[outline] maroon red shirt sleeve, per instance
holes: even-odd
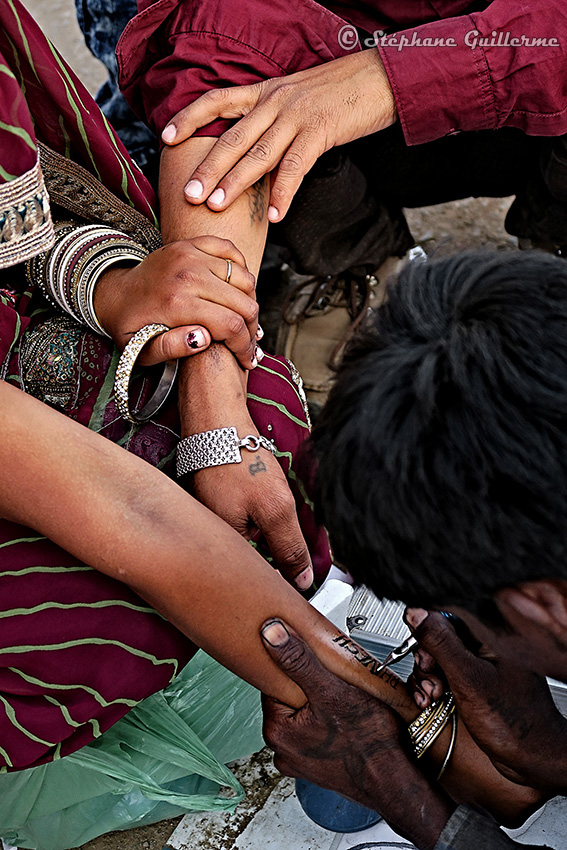
[[[266,78],[286,75],[334,59],[358,48],[341,46],[341,32],[347,21],[369,32],[382,29],[391,34],[380,40],[378,47],[392,86],[406,142],[411,145],[427,142],[456,132],[515,127],[531,135],[554,136],[567,133],[567,0],[493,0],[483,11],[469,14],[470,0],[326,0],[325,7],[310,0],[182,0],[139,0],[140,14],[129,23],[118,46],[121,85],[134,110],[148,121],[158,134],[173,115],[210,88],[251,83]],[[203,135],[220,135],[230,123],[220,119],[202,130]]]
[[[484,11],[435,21],[397,33],[390,40],[382,38],[378,48],[389,76],[407,144],[420,144],[456,132],[515,127],[530,135],[553,136],[567,133],[567,3],[563,0],[533,0],[529,3],[518,0],[495,0]],[[448,3],[431,3],[442,11]],[[401,45],[402,35],[409,41]]]

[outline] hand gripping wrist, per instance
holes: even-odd
[[[276,446],[265,437],[248,434],[243,439],[239,439],[236,427],[232,426],[207,431],[189,436],[181,440],[177,448],[177,474],[178,478],[188,473],[211,467],[242,462],[241,449],[254,452],[261,448],[267,449],[275,455],[276,451]]]

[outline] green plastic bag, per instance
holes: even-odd
[[[229,761],[249,755],[262,747],[260,701],[258,692],[200,650],[171,685],[140,703],[96,741],[77,752],[58,761],[27,770],[0,775],[0,835],[6,843],[35,850],[63,850],[80,845],[106,832],[140,826],[191,811],[232,810],[243,797],[241,786],[225,765]]]

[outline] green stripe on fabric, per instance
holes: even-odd
[[[0,571],[0,578],[7,576],[14,576],[18,577],[35,573],[61,573],[87,571],[91,572],[93,568],[86,566],[54,567],[46,566],[35,566],[19,570],[7,571]]]
[[[74,648],[80,646],[115,646],[122,649],[126,652],[151,662],[153,666],[172,665],[177,672],[179,661],[174,658],[168,658],[160,659],[156,656],[152,654],[128,645],[116,640],[101,638],[83,638],[53,644],[37,645],[24,645],[4,646],[0,648],[0,655],[5,654],[22,654],[30,652],[51,652]]]
[[[308,496],[304,485],[300,478],[296,474],[292,467],[293,458],[291,452],[281,452],[276,449],[276,457],[286,457],[289,462],[289,468],[286,476],[295,482],[306,505],[314,512],[314,504]]]
[[[148,606],[137,605],[123,600],[98,600],[100,601],[88,603],[84,602],[70,603],[46,602],[30,608],[16,608],[3,611],[0,612],[0,619],[15,616],[25,616],[47,610],[100,609],[112,607],[122,607],[131,610],[147,614],[155,614],[159,617],[160,615],[155,610]]]
[[[103,112],[101,112],[102,119],[109,134],[109,137],[115,149],[115,153],[120,164],[124,175],[123,186],[123,192],[130,205],[135,209],[135,204],[131,198],[128,189],[128,177],[125,173],[125,168],[131,179],[143,197],[147,208],[151,215],[155,227],[159,229],[159,221],[153,208],[140,186],[136,173],[132,169],[130,160],[123,155],[118,146],[112,128]]]
[[[73,81],[64,66],[58,53],[49,40],[46,41],[59,67],[61,80],[64,85],[68,102],[75,115],[77,122],[77,127],[86,150],[96,175],[100,182],[102,182],[102,178],[98,169],[91,149],[80,109],[72,96],[71,88],[73,89],[79,103],[84,110],[85,108],[75,88]]]
[[[62,742],[59,742],[56,747],[53,756],[53,761],[56,761],[61,759],[61,752]]]
[[[12,1],[13,0],[8,0],[8,4],[12,10],[17,22],[18,29],[20,33],[24,47],[25,52],[30,66],[39,83],[39,77],[35,68],[28,40],[23,29],[20,18]]]
[[[273,369],[270,368],[262,363],[260,363],[256,368],[266,372],[275,376],[286,382],[289,386],[290,385],[295,392],[299,400],[301,400],[298,391],[297,385],[289,378]]]
[[[125,165],[127,165],[131,176],[134,180],[134,175],[118,149],[114,136],[111,130],[110,126],[103,113],[101,113],[105,127],[108,133],[109,139],[113,146],[115,155],[121,170],[122,176],[121,186],[122,191],[130,206],[134,207],[134,204],[129,194],[129,185],[128,176]]]
[[[71,146],[70,137],[65,124],[64,116],[60,114],[59,119],[59,126],[65,141],[65,150],[64,155],[66,159],[71,159]]]
[[[14,175],[8,172],[1,166],[0,167],[0,177],[7,182],[17,179],[17,177],[22,175]]]
[[[101,706],[106,707],[116,704],[123,704],[132,707],[136,705],[138,701],[125,698],[119,698],[109,701],[104,698],[99,692],[87,685],[78,683],[74,684],[59,684],[49,683],[27,674],[15,667],[7,667],[10,671],[19,676],[27,682],[51,690],[82,690],[91,695]]]
[[[48,539],[44,536],[36,536],[34,537],[28,537],[18,538],[0,543],[0,548],[4,548],[15,544],[31,542],[36,542]]]
[[[0,694],[0,701],[4,706],[8,718],[12,725],[25,735],[29,739],[49,747],[55,746],[55,742],[50,742],[40,738],[24,727],[18,720],[13,706]]]
[[[10,758],[6,750],[0,746],[0,754],[4,759],[8,767],[13,767],[13,763]],[[0,773],[7,773],[7,769],[5,765],[0,769]]]
[[[16,125],[13,125],[0,121],[0,129],[5,131],[22,139],[30,149],[36,152],[37,148],[29,134],[26,130]]]
[[[114,378],[120,355],[118,349],[114,347],[110,364],[105,377],[103,384],[95,402],[90,420],[88,424],[88,428],[96,432],[100,432],[103,428],[104,418],[106,407],[113,393],[114,382]]]
[[[293,422],[299,425],[306,430],[309,431],[308,425],[303,421],[299,419],[289,412],[285,406],[273,400],[260,397],[250,393],[247,393],[247,398],[267,405],[275,407]]]
[[[1,64],[0,65],[0,72],[4,73],[8,76],[15,80],[17,80],[16,79],[13,73],[9,67],[5,65]]]
[[[13,41],[7,33],[4,34],[9,43],[13,54],[15,63],[20,77],[19,82],[20,87],[25,98],[26,96],[27,88],[25,82],[24,76],[21,67],[19,52],[16,46]],[[33,122],[33,116],[29,116],[32,118]]]
[[[175,447],[170,453],[159,461],[157,465],[157,469],[162,469],[175,457],[177,449]]]
[[[55,698],[48,695],[44,695],[45,700],[51,704],[55,705],[61,712],[65,720],[68,725],[74,728],[80,728],[83,724],[79,722],[74,720],[71,716],[69,711],[67,707],[56,700]]]

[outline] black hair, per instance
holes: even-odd
[[[410,263],[390,288],[388,301],[375,313],[349,346],[326,406],[312,435],[318,458],[317,509],[329,531],[335,558],[379,596],[427,607],[453,604],[476,610],[499,588],[535,578],[567,578],[567,263],[537,252],[485,253],[474,252],[430,263]]]

